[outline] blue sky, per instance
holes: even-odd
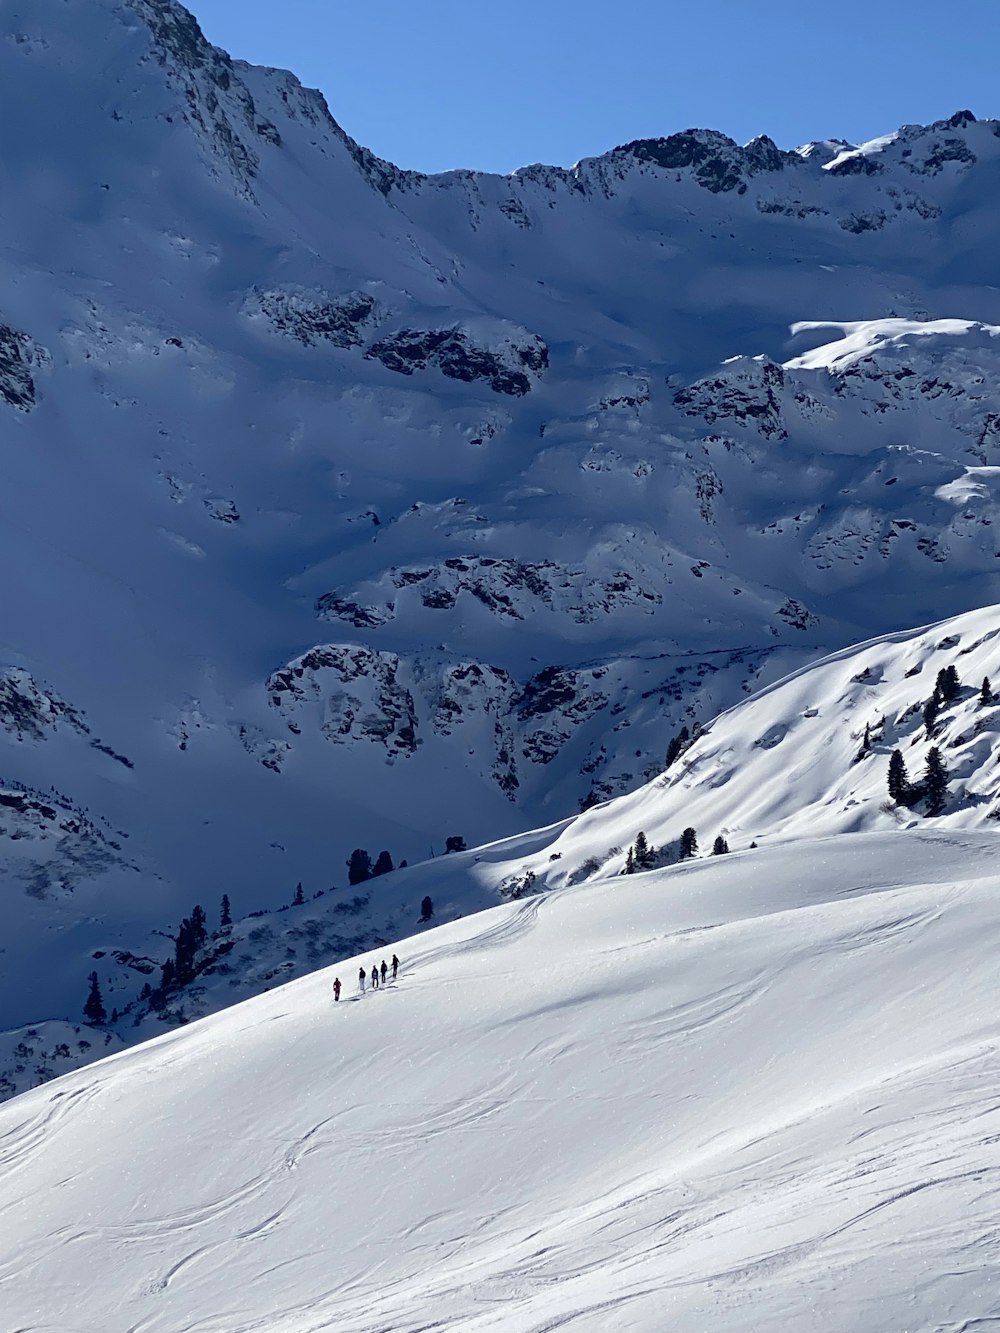
[[[691,126],[717,127],[741,142],[766,132],[784,148],[826,136],[864,140],[908,122],[928,122],[967,107],[982,117],[1000,115],[997,68],[1000,51],[999,0],[963,0],[955,7],[938,0],[844,0],[826,5],[801,0],[532,0],[350,0],[187,0],[210,39],[242,59],[290,68],[307,84],[322,89],[337,120],[361,143],[402,166],[432,171],[462,166],[504,172],[537,160],[564,165],[634,138],[663,135]]]

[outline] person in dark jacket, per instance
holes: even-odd
[[[392,974],[393,980],[396,980],[399,963],[398,957],[394,954],[392,958]]]
[[[366,979],[366,973],[364,967],[362,966],[359,971],[359,989],[362,995],[365,991]]]
[[[379,982],[378,968],[374,964],[371,973],[371,980],[373,989],[378,988]]]
[[[388,970],[388,966],[383,958],[380,969],[381,982],[384,987],[385,984]]]
[[[335,978],[332,986],[335,1001],[339,1001],[339,997],[341,992],[341,983],[339,978]]]

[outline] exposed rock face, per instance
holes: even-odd
[[[748,178],[762,172],[780,172],[788,166],[801,168],[802,160],[796,153],[781,152],[768,136],[760,136],[744,147],[719,132],[707,130],[689,130],[665,138],[636,140],[612,151],[617,155],[630,155],[642,162],[649,162],[666,170],[691,170],[694,181],[712,193],[735,191],[740,194],[746,193]]]
[[[366,327],[377,317],[378,309],[375,299],[365,292],[352,292],[338,296],[303,289],[287,288],[254,292],[245,303],[245,312],[255,321],[263,320],[277,332],[295,339],[306,347],[314,347],[325,342],[339,348],[353,348],[362,344]]]
[[[674,394],[674,403],[689,416],[697,416],[711,425],[721,421],[739,425],[753,424],[766,438],[782,439],[787,433],[783,424],[781,394],[786,380],[782,367],[764,359],[737,358],[721,374],[698,382]]]
[[[603,709],[608,704],[608,696],[599,689],[593,689],[593,683],[601,679],[603,672],[597,671],[587,672],[551,666],[545,668],[527,682],[515,705],[517,717],[524,729],[522,753],[529,761],[543,765],[551,762],[570,738],[575,727]]]
[[[391,569],[387,576],[394,590],[415,589],[424,608],[434,611],[453,610],[463,595],[470,596],[501,620],[519,621],[543,609],[558,611],[579,624],[590,624],[620,608],[645,604],[659,605],[663,596],[623,569],[602,577],[590,576],[584,568],[567,566],[551,561],[531,562],[485,556],[447,557],[439,566]],[[366,601],[360,604],[354,599],[373,590],[367,589],[348,598],[330,592],[318,599],[317,610],[321,620],[344,619],[360,628],[374,628],[392,621],[398,612],[395,596],[379,604]],[[716,491],[703,479],[702,501],[707,505]]]
[[[38,683],[27,671],[17,668],[8,668],[0,673],[0,725],[19,739],[43,740],[62,723],[83,735],[88,729],[80,714],[70,704]]]
[[[36,405],[37,394],[32,370],[49,362],[49,354],[25,335],[0,320],[0,398],[10,406],[26,412]]]
[[[209,149],[209,161],[218,158],[225,162],[241,187],[252,197],[251,183],[261,163],[253,139],[275,144],[281,139],[274,125],[258,116],[252,96],[237,75],[229,55],[208,43],[193,15],[172,0],[126,0],[149,28],[152,39],[151,54],[167,71],[183,96],[183,116]]]
[[[7,853],[7,870],[10,877],[20,882],[27,895],[39,899],[70,893],[82,882],[102,875],[114,867],[127,868],[119,842],[66,799],[51,792],[43,794],[23,786],[8,786],[0,789],[0,835]]]
[[[412,755],[418,746],[413,695],[398,680],[400,661],[397,655],[335,644],[316,647],[271,676],[266,684],[272,705],[292,721],[308,702],[319,706],[321,717],[320,730],[328,740],[340,744],[360,740],[384,746],[388,761]]]
[[[402,329],[379,340],[368,349],[366,356],[380,361],[389,369],[406,376],[434,365],[450,378],[468,382],[483,380],[496,392],[518,397],[526,395],[531,390],[532,376],[539,376],[549,365],[548,349],[542,339],[523,330],[497,328],[484,334],[457,325],[447,328],[424,330]]]

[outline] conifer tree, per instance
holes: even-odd
[[[923,789],[926,800],[925,811],[926,816],[936,816],[942,814],[946,805],[948,773],[937,747],[932,747],[928,753],[923,785]]]
[[[634,847],[634,857],[635,869],[640,871],[652,868],[655,862],[655,850],[649,846],[644,832],[640,831],[636,836]]]
[[[194,906],[190,917],[182,919],[175,942],[174,965],[174,982],[178,985],[185,985],[194,978],[196,972],[195,965],[196,954],[204,945],[207,939],[206,914],[199,904]]]
[[[467,845],[465,839],[460,835],[454,835],[446,838],[446,844],[445,848],[446,854],[451,853],[459,852],[467,850]]]
[[[192,910],[191,923],[192,937],[195,949],[203,947],[207,939],[207,917],[202,907],[196,904]]]
[[[900,750],[895,749],[890,758],[887,779],[888,790],[890,798],[897,804],[906,804],[910,788],[909,781],[904,759]]]
[[[392,872],[394,868],[391,856],[387,850],[383,850],[379,854],[374,864],[372,872],[373,877],[380,876]]]
[[[221,900],[220,919],[220,927],[226,927],[231,926],[232,922],[230,903],[228,895],[224,893]]]
[[[684,860],[693,858],[697,854],[698,846],[696,832],[693,826],[683,829],[679,844],[679,860]]]
[[[940,695],[935,690],[924,706],[922,715],[927,738],[932,737],[941,705]]]
[[[421,921],[428,921],[433,915],[433,904],[430,896],[426,896],[422,899],[421,908]]]
[[[347,864],[349,884],[353,886],[371,878],[372,869],[370,856],[364,849],[358,848],[353,851]]]
[[[960,690],[960,682],[957,671],[954,665],[950,665],[940,670],[937,674],[935,690],[942,702],[949,702],[956,698]]]
[[[630,875],[634,873],[636,868],[635,863],[634,847],[630,845],[627,852],[625,867],[622,873],[626,875]]]
[[[983,681],[980,694],[980,704],[984,706],[991,704],[993,701],[993,694],[989,677],[985,676]]]
[[[712,855],[720,855],[729,853],[730,849],[727,841],[721,834],[714,839],[712,851]]]
[[[303,888],[301,881],[297,884],[292,903],[293,906],[297,906],[304,905],[305,900]]]
[[[96,971],[90,974],[89,981],[90,989],[83,1010],[84,1015],[88,1022],[95,1025],[103,1025],[106,1021],[106,1013],[101,994],[98,976]]]
[[[672,765],[689,746],[692,743],[687,725],[682,725],[679,732],[669,741],[665,757],[665,769],[669,769]]]

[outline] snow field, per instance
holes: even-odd
[[[346,995],[333,1007],[330,968],[18,1097],[0,1110],[0,1298],[11,1329],[68,1333],[320,1333],[414,1333],[418,1330],[741,1330],[821,1328],[863,1333],[971,1328],[1000,1314],[994,1280],[1000,1129],[995,1007],[998,962],[982,942],[998,925],[993,837],[920,831],[798,843],[530,898],[444,926],[394,947],[403,964],[398,983],[356,1000],[357,969],[382,953],[337,964]]]

